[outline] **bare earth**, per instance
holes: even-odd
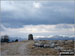
[[[32,41],[28,41],[26,42],[18,42],[10,43],[6,43],[2,44],[0,49],[1,51],[1,55],[5,56],[4,55],[6,56],[7,55],[11,56],[14,55],[28,55],[30,52],[28,48],[27,49],[27,44],[28,46],[31,42]]]

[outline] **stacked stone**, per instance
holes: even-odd
[[[31,34],[28,35],[28,40],[33,40],[33,35]]]

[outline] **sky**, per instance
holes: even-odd
[[[1,35],[7,35],[15,37],[18,37],[27,38],[28,34],[33,34],[35,38],[42,37],[50,37],[54,35],[69,36],[73,37],[74,35],[75,37],[74,32],[74,27],[75,29],[74,22],[74,0],[68,0],[70,1],[65,0],[61,0],[61,1],[58,0],[54,1],[56,0],[51,1],[53,0],[44,1],[40,0],[42,1],[33,1],[21,0],[23,1],[19,0],[20,1],[14,0],[16,1],[12,0],[11,1],[7,0],[8,1],[3,0],[2,2],[1,0],[1,19],[0,17],[1,21],[0,26],[1,30],[0,28]]]

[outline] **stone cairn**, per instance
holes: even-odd
[[[31,34],[28,35],[28,40],[33,40],[33,35]]]

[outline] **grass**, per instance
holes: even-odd
[[[59,53],[59,51],[54,49],[55,48],[45,48],[35,47],[33,46],[34,42],[33,40],[31,43],[31,44],[28,45],[29,50],[30,50],[32,55],[58,55]],[[74,48],[74,42],[69,42],[69,43],[65,45],[62,43],[58,44],[62,47],[64,47],[64,49],[69,50],[69,49],[73,50]],[[47,43],[49,41],[45,42],[47,41],[43,42],[43,43]],[[58,40],[58,42],[59,42],[59,41]]]
[[[33,46],[34,42],[35,41],[30,41],[30,44],[29,43],[27,47],[30,53],[28,54],[30,55],[35,55],[33,56],[38,55],[53,55],[58,56],[59,52],[60,51],[53,49],[55,48],[42,48]],[[9,54],[15,55],[18,54],[17,50],[19,46],[22,46],[20,45],[24,43],[25,44],[27,42],[29,42],[28,40],[26,41],[18,42],[6,43],[2,44],[0,48],[1,51],[7,50],[13,50],[13,52],[11,51],[9,51],[8,55]],[[62,43],[60,43],[60,46],[64,47],[66,49],[71,49],[75,48],[74,45],[75,43],[73,42],[71,42],[65,45]],[[45,41],[41,43],[48,43],[48,40],[47,42]],[[13,44],[13,48],[12,46]],[[14,47],[14,51],[13,49]],[[58,42],[59,42],[59,41],[58,40]],[[15,53],[14,54],[14,52],[15,52]]]
[[[35,47],[33,46],[34,42],[33,40],[31,43],[31,44],[28,45],[28,47],[31,53],[31,55],[58,55],[57,51],[58,53],[58,51],[51,48],[45,48]]]

